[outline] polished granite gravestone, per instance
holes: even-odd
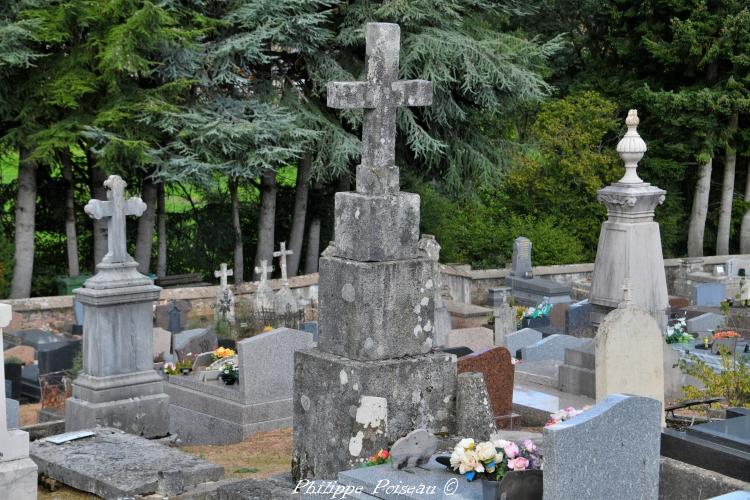
[[[281,328],[237,342],[237,356],[240,374],[239,382],[233,385],[224,385],[221,380],[204,380],[200,373],[186,376],[177,375],[171,376],[165,390],[170,397],[170,433],[178,436],[183,444],[210,444],[219,445],[239,442],[256,433],[290,426],[292,422],[292,379],[294,371],[294,352],[313,347],[312,333],[285,328]]]
[[[513,414],[512,407],[515,367],[512,362],[510,353],[503,347],[495,347],[480,352],[476,352],[458,359],[457,366],[458,373],[471,372],[478,372],[483,374],[487,389],[492,405],[493,414],[498,428],[512,429],[520,423],[517,415]]]
[[[654,499],[658,498],[659,474],[659,439],[662,417],[661,405],[659,401],[643,397],[612,394],[578,416],[551,426],[544,429],[544,500],[565,500],[580,498],[617,500]]]
[[[35,440],[31,445],[31,456],[39,468],[39,473],[73,488],[100,496],[107,499],[141,497],[153,494],[160,494],[170,497],[188,492],[201,483],[217,481],[225,475],[223,467],[213,464],[169,446],[115,429],[101,427],[94,430],[95,435],[56,444],[46,439]]]
[[[661,451],[662,455],[678,460],[734,478],[750,482],[750,409],[732,408],[727,410],[727,419],[690,426],[683,432],[668,428],[663,430],[661,444]]]
[[[719,307],[725,298],[725,288],[723,283],[701,283],[693,286],[692,291],[692,302],[694,306],[709,307]]]
[[[592,306],[586,298],[585,300],[572,304],[565,313],[565,323],[564,334],[580,337],[594,337],[595,331],[591,324],[591,317]]]

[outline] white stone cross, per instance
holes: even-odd
[[[227,263],[220,263],[220,270],[215,271],[214,274],[215,277],[220,278],[220,291],[226,289],[228,285],[227,280],[228,276],[233,276],[233,269],[227,269]]]
[[[395,143],[397,108],[403,106],[426,106],[432,104],[432,83],[424,80],[398,80],[400,41],[400,28],[397,24],[385,23],[368,23],[366,34],[366,81],[340,82],[329,82],[327,86],[327,103],[329,107],[340,109],[365,108],[362,135],[362,158],[357,170],[357,192],[382,195],[397,192],[399,188],[399,173],[395,163]]]
[[[108,252],[101,261],[110,264],[116,263],[131,262],[133,258],[127,253],[126,236],[126,215],[141,216],[146,209],[146,205],[138,196],[126,200],[124,195],[127,184],[122,178],[116,175],[111,175],[104,183],[104,187],[108,188],[106,201],[91,198],[84,208],[85,213],[94,219],[107,219],[108,242]]]
[[[280,250],[272,253],[273,257],[280,257],[280,265],[282,277],[282,283],[284,286],[288,286],[287,263],[286,257],[294,253],[290,250],[286,250],[286,243],[281,241],[280,246]]]
[[[27,433],[19,430],[13,430],[9,431],[7,428],[7,421],[5,397],[5,381],[4,370],[0,370],[0,463],[11,461],[28,457],[29,451],[29,441]],[[2,331],[10,322],[12,315],[12,307],[8,304],[0,304],[0,339],[2,339]]]
[[[272,266],[268,267],[268,262],[265,260],[261,260],[261,266],[259,267],[256,266],[254,269],[255,273],[260,275],[260,286],[267,286],[267,280],[268,274],[272,273],[274,269]]]

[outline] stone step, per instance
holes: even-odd
[[[543,426],[547,421],[550,414],[569,406],[579,409],[584,406],[596,404],[594,399],[584,396],[570,394],[538,384],[530,383],[515,384],[513,395],[513,411],[521,415],[524,426]]]
[[[559,361],[553,360],[540,360],[542,361],[524,362],[520,362],[515,365],[515,382],[520,384],[533,383],[553,388],[557,388],[558,384],[558,377]]]

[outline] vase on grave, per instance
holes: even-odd
[[[598,191],[597,199],[607,207],[608,219],[602,225],[598,245],[589,300],[592,305],[591,322],[596,328],[608,313],[618,307],[623,298],[623,285],[626,279],[630,279],[634,304],[646,311],[656,320],[663,332],[666,328],[669,304],[659,226],[654,220],[654,209],[665,200],[666,191],[643,181],[637,174],[636,169],[647,148],[637,131],[639,121],[636,110],[630,110],[626,122],[628,131],[617,146],[617,151],[625,165],[626,173],[619,181]]]
[[[498,485],[496,498],[506,498],[516,500],[542,500],[543,490],[543,470],[527,470],[523,471],[510,471],[505,474]]]
[[[150,278],[138,272],[136,263],[126,250],[125,219],[127,215],[141,216],[146,207],[140,198],[125,199],[125,182],[118,176],[112,175],[103,183],[108,190],[108,201],[90,200],[84,211],[95,219],[107,218],[108,232],[108,252],[97,266],[97,273],[86,281],[83,287],[75,290],[76,298],[83,306],[84,324],[83,347],[83,368],[73,383],[72,397],[66,401],[66,431],[87,429],[97,426],[115,427],[130,433],[147,437],[159,437],[167,434],[169,421],[168,412],[169,398],[164,392],[164,380],[153,368],[153,303],[159,296],[161,289],[153,284]]]

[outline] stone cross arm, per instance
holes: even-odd
[[[371,89],[371,83],[364,81],[353,81],[349,82],[328,82],[327,87],[327,106],[336,109],[354,109],[358,108],[371,109],[378,106],[377,97],[380,93]],[[432,104],[433,96],[432,82],[424,80],[402,80],[390,83],[390,89],[394,103],[398,107],[410,106],[408,107],[425,106]]]
[[[215,271],[214,274],[215,277],[220,278],[220,288],[223,289],[227,287],[227,279],[229,276],[233,276],[233,269],[227,269],[227,264],[221,262],[220,269]]]

